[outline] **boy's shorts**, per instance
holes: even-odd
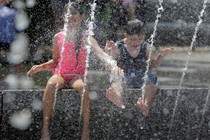
[[[137,73],[132,72],[128,74],[124,74],[125,78],[125,81],[124,79],[126,87],[131,88],[141,88],[144,82],[147,82],[145,83],[147,84],[151,83],[155,85],[156,87],[158,82],[157,79],[157,77],[155,73],[156,72],[148,72],[147,75],[146,81],[144,79],[145,74],[143,73],[139,73],[141,72]]]

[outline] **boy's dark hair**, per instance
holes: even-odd
[[[146,31],[144,22],[143,22],[138,19],[133,19],[135,20],[131,20],[127,22],[127,24],[124,29],[125,29],[125,32],[130,35],[135,35],[146,34]]]

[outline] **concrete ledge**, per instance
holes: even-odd
[[[104,97],[105,90],[97,90],[91,91],[90,96],[92,101],[91,106],[91,140],[129,140],[133,139],[140,140],[162,139],[160,140],[169,139],[180,140],[185,139],[189,140],[198,138],[204,140],[210,139],[210,113],[209,109],[210,101],[207,102],[207,109],[203,117],[203,110],[208,96],[208,89],[201,89],[182,89],[180,95],[175,115],[173,120],[170,134],[169,135],[172,114],[178,89],[161,89],[155,99],[152,107],[150,116],[147,118],[143,118],[139,109],[134,105],[141,94],[141,90],[126,90],[124,96],[126,107],[125,109],[121,109],[117,108]],[[41,102],[43,90],[18,90],[14,91],[10,90],[1,91],[0,101],[1,113],[0,111],[1,125],[1,132],[0,137],[6,140],[24,140],[26,139],[35,140],[39,139],[42,125],[42,110]],[[80,99],[74,90],[61,90],[57,96],[53,119],[51,125],[52,139],[57,140],[72,140],[79,139],[81,134],[82,122],[80,116]],[[24,126],[21,126],[21,120],[17,120],[17,124],[13,124],[13,116],[16,115],[20,118],[20,112],[27,114],[24,121],[28,125]]]

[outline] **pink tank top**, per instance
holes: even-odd
[[[76,53],[74,49],[75,49],[75,42],[69,42],[65,41],[64,48],[64,50],[62,54],[62,62],[59,61],[61,61],[61,56],[59,57],[57,66],[55,68],[53,72],[53,74],[58,74],[59,67],[60,63],[61,63],[60,74],[62,75],[67,74],[75,74],[84,75],[86,62],[86,49],[85,47],[81,47],[81,50],[80,48],[77,60],[76,59]],[[60,54],[61,52],[63,39],[65,35],[63,32],[59,32],[61,33],[58,33],[58,38],[57,45],[59,49]],[[76,60],[78,63],[79,64],[76,64]]]

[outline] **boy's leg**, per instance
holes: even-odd
[[[145,87],[145,98],[143,99],[140,97],[137,102],[137,104],[141,110],[143,115],[146,117],[148,116],[150,108],[151,108],[153,99],[156,92],[156,86],[154,84],[150,83]]]
[[[81,98],[83,94],[83,101],[80,101],[84,103],[82,105],[82,109],[83,125],[82,136],[81,140],[89,140],[90,138],[89,134],[90,132],[89,128],[90,112],[90,100],[89,96],[90,86],[88,85],[84,85],[84,94],[83,91],[83,81],[80,79],[77,80],[72,83],[72,87],[81,94]]]
[[[50,140],[50,136],[49,129],[50,121],[52,116],[54,103],[55,99],[56,87],[57,82],[59,84],[58,89],[61,89],[63,87],[64,83],[63,77],[62,79],[61,77],[57,78],[56,76],[54,76],[49,79],[44,92],[43,99],[43,124],[41,140]]]
[[[106,96],[112,103],[121,108],[125,108],[122,95],[123,90],[122,87],[121,83],[113,82],[109,88],[108,88],[106,92]]]

